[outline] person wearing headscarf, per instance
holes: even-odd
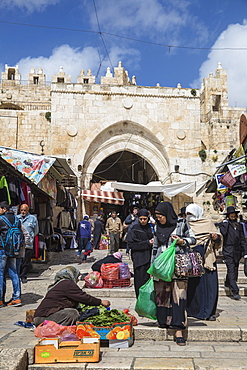
[[[197,240],[197,244],[193,249],[200,253],[204,262],[205,274],[200,277],[189,278],[187,296],[187,315],[198,319],[214,321],[216,320],[216,311],[218,299],[218,277],[216,261],[216,251],[222,247],[222,237],[213,222],[209,219],[203,218],[203,209],[196,204],[191,204],[186,207],[187,219],[194,233]]]
[[[128,232],[127,239],[128,245],[130,249],[131,253],[131,258],[133,262],[134,274],[134,284],[136,296],[138,299],[139,291],[140,287],[146,283],[149,279],[149,275],[147,272],[148,268],[150,267],[151,253],[153,241],[153,233],[150,224],[148,223],[149,219],[149,215],[148,210],[144,209],[140,209],[137,215],[138,217],[138,223],[134,224],[130,231]]]
[[[122,261],[122,253],[120,252],[116,252],[111,255],[107,255],[107,256],[95,262],[91,267],[93,271],[96,271],[101,272],[101,266],[102,264],[113,263],[121,263]]]
[[[160,328],[170,328],[175,330],[175,340],[178,345],[185,345],[186,341],[183,337],[183,331],[186,327],[187,323],[186,310],[187,287],[188,279],[179,279],[173,278],[172,282],[167,282],[154,278],[154,285],[156,297],[157,315],[158,323]],[[157,222],[155,228],[154,241],[151,262],[152,262],[164,251],[170,246],[175,239],[177,239],[176,249],[176,253],[183,251],[187,247],[196,243],[196,239],[192,230],[185,219],[178,220],[178,218],[170,202],[160,202],[155,210],[155,214]]]
[[[106,307],[110,307],[110,302],[107,300],[102,300],[85,293],[77,284],[80,274],[79,270],[72,266],[67,266],[56,273],[53,284],[48,287],[48,292],[36,310],[34,316],[34,324],[37,326],[47,320],[53,321],[59,324],[67,326],[74,325],[79,317],[79,313],[76,308],[80,302],[87,305],[97,306],[102,305]]]

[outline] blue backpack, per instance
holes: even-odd
[[[15,220],[14,224],[11,224],[9,220],[3,215],[1,215],[0,218],[7,224],[8,228],[8,230],[6,236],[5,242],[3,242],[3,238],[1,237],[0,236],[3,248],[4,246],[5,254],[9,257],[17,257],[19,254],[20,248],[22,247],[23,243],[23,235],[22,231],[18,228],[19,220],[15,215]]]

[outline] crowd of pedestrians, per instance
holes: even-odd
[[[246,230],[244,222],[238,222],[238,211],[233,207],[228,207],[225,214],[225,219],[216,225],[210,219],[203,217],[203,209],[195,204],[191,204],[186,207],[182,207],[180,213],[176,214],[170,202],[161,202],[155,209],[154,219],[148,210],[135,207],[122,223],[114,210],[106,222],[105,228],[110,241],[109,255],[94,264],[93,270],[100,271],[98,264],[107,263],[116,263],[122,260],[122,255],[118,251],[120,247],[120,241],[123,235],[125,244],[122,243],[121,249],[124,245],[133,262],[134,282],[135,293],[138,298],[140,288],[149,280],[150,276],[147,271],[156,258],[170,246],[173,241],[177,238],[176,253],[182,253],[187,247],[199,253],[202,257],[205,273],[200,277],[186,278],[178,278],[174,275],[171,283],[153,277],[156,301],[158,327],[163,328],[170,328],[175,330],[175,340],[178,345],[185,345],[186,341],[183,334],[187,324],[187,316],[202,320],[216,321],[218,297],[218,276],[216,260],[218,250],[222,253],[227,269],[225,284],[231,291],[235,300],[241,299],[237,283],[239,262],[242,256],[247,258],[247,245],[245,235]],[[105,231],[101,222],[99,235]],[[98,238],[94,248],[98,248]]]
[[[218,277],[216,259],[218,250],[222,252],[227,269],[225,284],[231,291],[235,300],[241,299],[237,283],[239,263],[242,257],[247,258],[247,248],[245,223],[238,221],[238,212],[232,205],[226,209],[225,218],[222,222],[215,224],[208,218],[203,217],[203,210],[200,206],[193,204],[183,207],[178,216],[170,202],[162,202],[157,205],[153,219],[147,209],[134,208],[132,213],[122,222],[115,211],[112,211],[104,226],[99,215],[95,221],[93,230],[88,214],[78,224],[76,239],[78,246],[77,258],[82,258],[82,262],[86,262],[88,252],[91,252],[93,247],[99,249],[101,235],[106,232],[110,243],[108,256],[94,263],[92,267],[93,271],[100,271],[101,263],[118,263],[122,261],[122,253],[118,250],[125,245],[121,241],[124,232],[125,237],[126,253],[130,253],[133,264],[135,294],[138,299],[140,289],[150,278],[148,271],[151,264],[176,240],[176,253],[183,253],[187,249],[196,251],[201,257],[205,272],[202,276],[190,278],[173,276],[171,281],[164,281],[153,276],[157,318],[159,328],[173,328],[175,341],[179,345],[186,345],[184,331],[187,326],[187,316],[202,320],[216,321],[218,297]],[[0,306],[21,306],[21,283],[26,283],[28,270],[33,252],[34,239],[38,232],[38,226],[36,217],[30,214],[28,205],[22,204],[16,217],[7,202],[0,202]],[[49,317],[55,318],[60,323],[71,323],[76,321],[77,315],[74,304],[69,306],[61,285],[71,288],[71,299],[76,301],[108,306],[108,301],[98,300],[80,291],[76,284],[79,276],[77,269],[69,267],[62,270],[56,275],[54,284],[48,288],[48,292],[35,314],[37,324]],[[13,288],[12,298],[9,302],[5,302],[6,278],[8,272]],[[92,233],[94,237],[92,245],[91,239]]]

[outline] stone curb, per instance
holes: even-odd
[[[27,349],[21,348],[16,349],[10,348],[12,349],[7,348],[9,349],[0,349],[0,370],[23,370],[27,369],[28,363]]]

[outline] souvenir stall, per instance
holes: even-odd
[[[53,209],[54,205],[57,200],[58,188],[66,176],[74,175],[73,181],[77,185],[75,173],[64,164],[66,160],[54,157],[44,156],[8,148],[0,147],[0,156],[3,167],[2,171],[9,171],[11,176],[11,180],[9,188],[12,195],[12,199],[8,200],[17,213],[19,204],[28,203],[31,213],[37,216],[39,227],[39,233],[35,241],[35,259],[45,260],[46,256],[46,249],[51,249],[51,245],[53,241],[54,232],[53,221]],[[5,181],[1,178],[1,182],[5,185]],[[3,193],[6,187],[3,186]]]

